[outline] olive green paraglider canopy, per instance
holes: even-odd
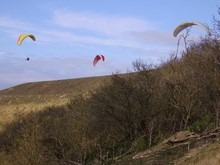
[[[211,35],[211,33],[208,27],[205,25],[201,23],[194,21],[190,21],[182,23],[178,26],[177,26],[173,33],[174,38],[175,37],[183,30],[188,27],[193,25],[197,25],[204,29],[208,34],[210,37]]]

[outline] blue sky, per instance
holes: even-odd
[[[198,21],[212,27],[212,16],[219,18],[217,6],[220,6],[219,0],[154,0],[85,0],[81,1],[77,0],[12,0],[0,0],[0,86],[0,90],[28,82],[46,81],[110,75],[117,71],[125,73],[132,68],[132,64],[135,60],[140,59],[147,63],[157,64],[164,60],[169,59],[171,52],[176,51],[178,38],[172,37],[173,30],[181,23],[187,21]],[[192,33],[191,37],[196,40],[202,35],[206,35],[203,29],[194,26],[190,29]],[[19,47],[16,43],[19,35],[24,33],[33,34],[36,38],[36,42],[27,37]],[[96,54],[103,54],[107,60],[99,62],[97,66],[93,67],[92,62]],[[30,62],[24,59],[30,56]]]

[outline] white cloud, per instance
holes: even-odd
[[[115,15],[111,15],[111,16],[94,13],[82,12],[81,13],[73,12],[66,10],[55,10],[53,19],[55,23],[61,26],[71,28],[84,29],[109,35],[119,35],[132,31],[145,31],[153,28],[153,23],[151,23],[141,19],[133,17],[126,17]]]
[[[13,28],[17,29],[18,30],[26,30],[31,31],[29,30],[34,30],[34,27],[30,24],[29,23],[14,19],[10,18],[6,16],[1,16],[0,19],[0,27]]]
[[[79,12],[75,12],[67,10],[60,9],[58,10],[54,10],[53,14],[53,19],[54,23],[62,27],[67,28],[65,32],[58,31],[54,31],[46,32],[54,35],[58,38],[62,40],[81,43],[105,45],[122,46],[134,48],[141,48],[149,50],[153,47],[155,49],[162,46],[172,46],[176,45],[176,40],[171,33],[167,32],[156,31],[156,24],[153,22],[149,22],[143,19],[132,17],[127,16],[109,15],[103,15],[99,13]]]
[[[176,44],[177,38],[175,38],[173,37],[171,32],[154,31],[147,31],[143,32],[131,32],[130,35],[135,39],[141,42],[145,42],[161,45],[172,45]]]

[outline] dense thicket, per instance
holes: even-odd
[[[177,56],[171,55],[170,59],[157,66],[150,65],[138,60],[133,63],[133,70],[123,75],[116,73],[96,91],[91,91],[89,95],[79,95],[72,99],[67,105],[60,107],[50,107],[39,113],[32,113],[25,117],[18,117],[17,121],[9,125],[5,131],[0,135],[1,161],[4,164],[69,164],[97,164],[109,161],[109,163],[113,162],[121,156],[126,153],[138,152],[154,145],[165,138],[178,131],[187,129],[191,131],[200,132],[210,128],[219,126],[220,104],[220,44],[218,38],[201,38],[200,42],[189,42],[186,49]],[[219,31],[220,23],[215,18],[215,34]]]

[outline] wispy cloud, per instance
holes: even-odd
[[[171,32],[167,32],[151,30],[152,31],[136,32],[131,32],[130,34],[132,37],[140,42],[146,42],[154,44],[163,45],[171,45],[176,44],[176,38],[173,37]]]
[[[60,26],[71,28],[82,29],[88,30],[109,35],[117,35],[126,34],[127,32],[134,31],[138,31],[138,32],[152,29],[154,27],[153,22],[148,22],[139,18],[114,15],[104,15],[99,13],[79,12],[73,12],[66,9],[62,9],[57,10],[54,10],[53,15],[54,13],[53,19],[56,24]]]
[[[58,37],[63,40],[68,40],[74,42],[93,44],[109,45],[118,46],[122,46],[134,48],[142,48],[146,50],[150,50],[154,44],[153,49],[157,47],[173,46],[176,45],[176,39],[172,37],[172,32],[167,32],[157,31],[157,23],[148,21],[140,18],[126,16],[116,15],[105,15],[100,13],[88,12],[74,12],[67,9],[58,9],[53,11],[53,21],[57,26],[64,27],[67,32],[55,31],[48,33],[53,33]]]
[[[33,30],[35,29],[33,25],[29,23],[15,19],[5,16],[0,16],[0,27],[13,28],[17,29],[18,30],[26,30],[28,31]]]

